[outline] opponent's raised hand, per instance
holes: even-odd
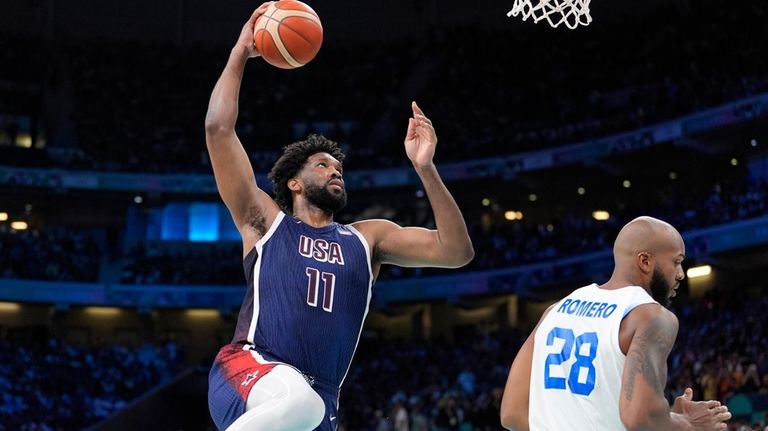
[[[414,101],[411,105],[413,114],[409,121],[407,132],[404,143],[407,156],[416,168],[421,168],[426,167],[432,164],[437,140],[436,134],[431,122]]]

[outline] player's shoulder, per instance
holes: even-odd
[[[650,303],[641,304],[635,307],[630,313],[631,314],[635,313],[638,315],[648,319],[660,319],[677,322],[678,320],[677,316],[670,310],[656,302],[648,302]]]
[[[651,329],[660,332],[664,332],[677,333],[679,326],[679,319],[672,311],[657,303],[647,303],[635,307],[625,318],[625,323],[633,327],[637,330]]]

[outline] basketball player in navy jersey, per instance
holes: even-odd
[[[242,237],[247,288],[232,343],[223,347],[216,357],[209,376],[209,409],[219,431],[336,430],[339,390],[350,365],[369,306],[372,285],[383,263],[406,266],[463,267],[475,254],[461,213],[439,176],[433,161],[437,138],[430,121],[414,102],[404,142],[405,152],[421,180],[433,210],[437,230],[400,226],[385,220],[366,220],[347,225],[333,223],[333,215],[347,203],[342,164],[344,156],[336,143],[316,135],[287,146],[269,175],[273,184],[274,200],[257,186],[252,166],[235,132],[240,84],[247,59],[258,56],[253,43],[253,24],[267,6],[260,6],[247,22],[212,93],[206,118],[206,139],[218,189]]]
[[[693,402],[690,388],[670,407],[664,395],[667,375],[667,359],[676,338],[679,324],[676,316],[666,308],[684,276],[681,264],[685,256],[685,246],[679,232],[666,222],[649,217],[640,217],[625,225],[615,240],[614,249],[615,270],[609,281],[602,285],[592,284],[578,289],[549,308],[520,350],[512,365],[502,400],[501,422],[506,429],[516,431],[659,430],[713,431],[727,429],[728,409],[717,401]]]

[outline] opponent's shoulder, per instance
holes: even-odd
[[[646,339],[661,341],[671,339],[673,343],[679,328],[679,321],[676,315],[669,310],[657,303],[641,304],[631,311],[625,318],[623,323],[629,326],[625,327],[634,334],[633,339],[640,337]]]
[[[635,320],[639,323],[653,322],[654,321],[677,326],[679,321],[676,315],[668,309],[656,302],[652,302],[638,305],[627,314],[626,318]]]

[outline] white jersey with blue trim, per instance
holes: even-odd
[[[335,223],[319,228],[312,227],[293,217],[280,212],[269,229],[245,258],[244,265],[248,286],[238,319],[233,342],[251,344],[267,360],[287,363],[321,382],[335,386],[340,386],[348,370],[358,343],[371,298],[373,279],[371,267],[371,254],[366,240],[353,226]]]
[[[655,302],[644,288],[637,286],[629,286],[614,290],[601,289],[595,283],[578,289],[554,305],[540,323],[535,333],[529,399],[529,422],[531,431],[568,431],[599,430],[604,431],[625,430],[619,415],[619,400],[623,368],[626,358],[620,349],[619,338],[620,325],[624,317],[637,306]]]

